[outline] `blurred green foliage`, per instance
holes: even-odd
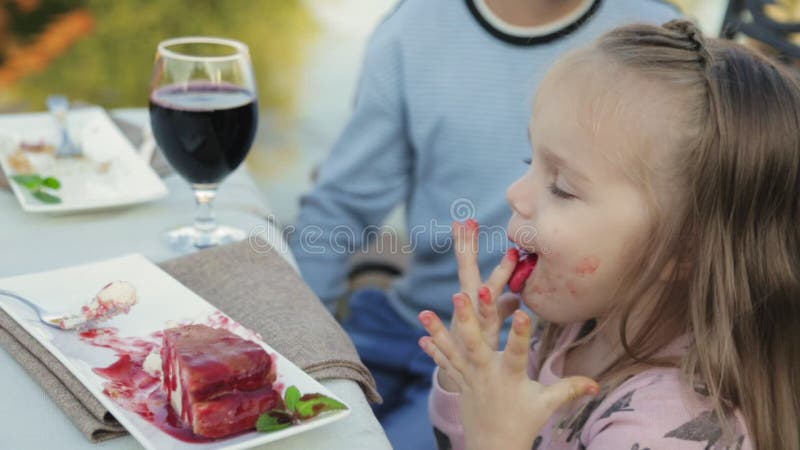
[[[37,34],[41,33],[44,29],[48,21],[54,17],[84,5],[84,0],[46,0],[44,8],[37,8],[31,11],[22,11],[19,5],[13,1],[1,2],[8,17],[8,26],[10,34],[14,35],[15,39],[20,42],[28,42]]]
[[[2,96],[4,101],[31,109],[44,109],[46,95],[58,92],[67,95],[72,99],[98,104],[106,107],[147,106],[149,82],[157,44],[164,39],[177,36],[206,35],[233,38],[246,43],[250,48],[262,106],[288,114],[293,113],[293,96],[308,44],[317,30],[312,17],[300,0],[178,0],[162,1],[140,0],[83,0],[72,3],[73,7],[86,7],[94,18],[94,29],[63,54],[53,60],[45,70],[31,74],[19,80]],[[27,42],[30,32],[38,32],[42,16],[64,11],[64,1],[43,1],[40,6],[38,23],[35,17],[12,16],[9,30]]]

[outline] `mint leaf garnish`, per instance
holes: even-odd
[[[288,427],[293,424],[293,416],[290,412],[281,410],[272,410],[261,415],[256,422],[256,429],[260,432],[270,432],[280,430]]]
[[[284,393],[286,409],[290,411],[295,411],[297,402],[300,398],[301,394],[298,388],[294,386],[291,386],[286,389],[285,395]]]
[[[284,401],[285,405],[281,405],[262,414],[259,417],[256,423],[256,429],[261,432],[270,432],[280,430],[303,421],[314,417],[326,411],[341,410],[347,409],[347,406],[336,400],[318,393],[312,393],[301,395],[300,391],[294,386],[289,386],[284,393]]]
[[[314,417],[323,412],[327,411],[347,409],[345,405],[338,401],[329,397],[324,396],[320,394],[305,394],[297,403],[297,415],[303,420]]]
[[[61,199],[58,197],[50,194],[40,190],[36,190],[32,195],[39,200],[44,203],[51,204],[57,204],[61,203]]]
[[[56,178],[52,177],[48,177],[43,180],[42,181],[42,185],[49,188],[57,190],[61,187],[60,181]]]
[[[44,180],[39,175],[35,174],[26,174],[24,175],[13,175],[12,178],[15,182],[32,191],[40,188]]]
[[[51,204],[60,204],[62,199],[43,190],[45,188],[56,190],[61,187],[61,183],[57,178],[51,177],[42,178],[39,174],[19,174],[11,177],[15,182],[29,190],[35,198],[44,203]]]

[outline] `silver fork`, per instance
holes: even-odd
[[[49,326],[63,330],[78,329],[83,329],[92,321],[88,321],[82,314],[69,314],[55,313],[44,309],[37,304],[14,292],[0,289],[0,296],[4,296],[13,298],[27,305],[36,312],[41,322]]]
[[[60,127],[61,141],[56,151],[56,157],[71,157],[80,156],[82,152],[79,146],[74,143],[70,137],[67,126],[66,117],[69,110],[69,102],[66,96],[59,95],[52,95],[47,98],[47,105],[48,109],[53,116]]]

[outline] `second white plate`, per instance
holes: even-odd
[[[10,177],[15,174],[7,158],[24,142],[30,143],[45,142],[56,146],[60,138],[54,119],[47,113],[32,113],[0,116],[0,164],[22,208],[29,212],[68,212],[122,206],[154,200],[167,195],[166,186],[154,171],[137,153],[131,144],[101,108],[88,108],[71,111],[68,117],[68,127],[75,139],[80,142],[86,156],[82,158],[55,158],[50,155],[31,154],[28,159],[37,173],[44,177],[51,176],[58,178],[62,187],[56,191],[48,191],[60,198],[62,203],[48,204],[36,199],[29,190],[12,181]]]

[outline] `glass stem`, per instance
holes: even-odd
[[[213,210],[213,203],[217,192],[216,185],[194,185],[193,190],[197,206],[196,214],[194,222],[194,227],[197,232],[197,237],[195,246],[200,248],[214,246],[213,233],[217,228],[217,224]]]

